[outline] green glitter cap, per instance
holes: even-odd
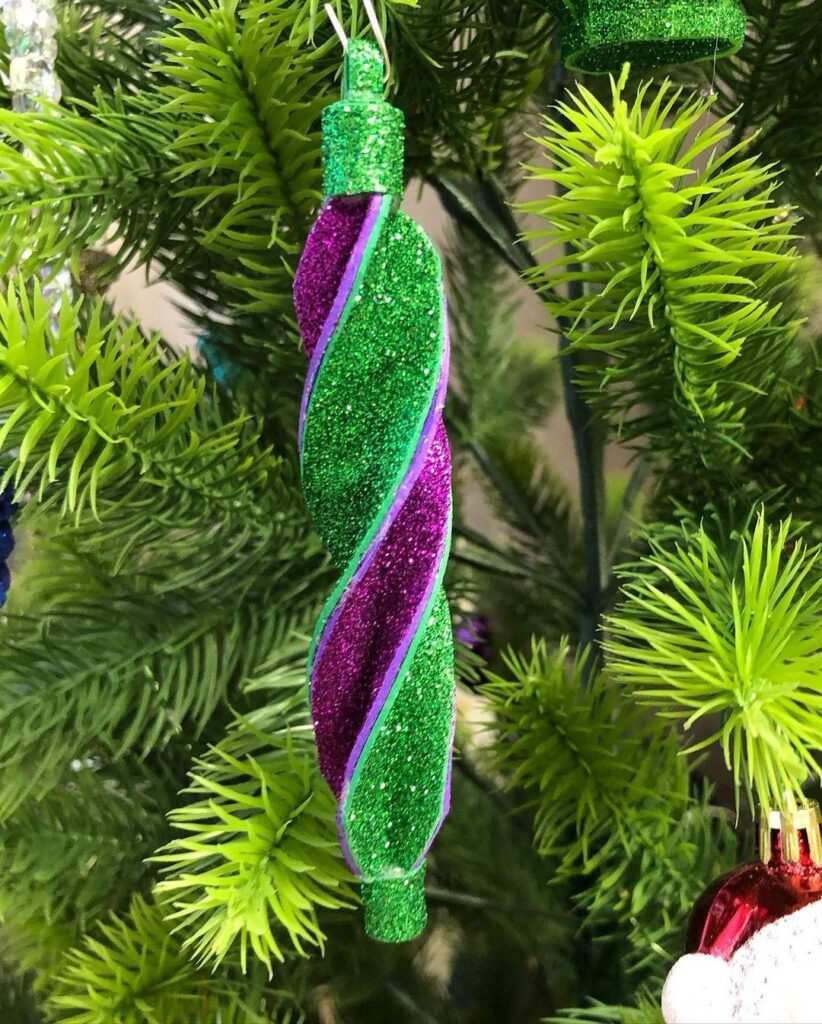
[[[406,942],[420,935],[426,927],[428,918],[424,891],[425,863],[415,873],[406,876],[370,881],[363,880],[361,889],[365,913],[365,932],[372,938],[383,942],[394,943]]]
[[[342,99],[326,108],[322,118],[323,141],[324,192],[327,197],[365,193],[375,193],[401,196],[404,190],[403,168],[404,162],[404,120],[402,112],[383,100],[384,63],[380,51],[375,44],[363,40],[351,39],[344,61]]]
[[[635,70],[648,70],[667,64],[685,63],[725,56],[738,50],[745,37],[745,17],[735,0],[573,0],[537,0],[560,19],[562,26],[562,58],[567,67],[593,73],[616,72],[627,60]]]

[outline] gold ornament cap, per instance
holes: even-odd
[[[822,866],[822,814],[816,802],[810,801],[804,805],[787,809],[770,809],[763,811],[760,822],[760,859],[766,863],[776,862],[812,864]]]

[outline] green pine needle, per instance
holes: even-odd
[[[719,743],[738,789],[761,806],[781,806],[786,799],[801,798],[801,786],[809,775],[819,773],[818,750],[822,748],[822,658],[819,635],[822,607],[822,576],[818,571],[820,552],[792,536],[789,519],[771,527],[761,511],[752,527],[727,552],[704,527],[684,523],[671,543],[647,535],[651,553],[622,572],[622,599],[609,621],[606,642],[610,669],[641,699],[689,730],[698,723],[703,737],[690,742],[692,752]]]
[[[31,297],[24,288],[11,283],[0,301],[0,448],[17,450],[4,476],[13,479],[19,492],[31,488],[77,518],[87,508],[97,517],[104,511],[100,503],[114,483],[140,484],[155,494],[155,516],[164,492],[183,505],[198,504],[201,516],[210,505],[212,522],[236,510],[236,475],[241,471],[249,485],[264,481],[278,463],[246,437],[242,419],[209,427],[203,415],[205,379],[194,371],[188,360],[170,361],[159,338],[145,339],[136,325],[109,318],[103,303],[95,304],[87,319],[81,313],[82,303],[62,302],[57,323],[51,323],[51,305],[36,284]],[[122,490],[114,496],[114,505],[123,498]]]
[[[748,25],[744,43],[736,53],[715,63],[711,86],[718,94],[717,106],[720,112],[733,114],[733,139],[742,139],[748,131],[757,131],[757,143],[767,160],[780,163],[787,193],[803,210],[805,232],[814,235],[818,246],[822,227],[822,183],[819,172],[822,161],[822,69],[818,58],[822,45],[822,20],[814,6],[804,0],[746,0],[745,7]]]
[[[100,91],[72,110],[45,104],[43,111],[0,110],[0,273],[15,269],[23,274],[52,273],[68,262],[77,267],[84,252],[104,239],[115,251],[97,266],[95,284],[106,283],[134,259],[167,261],[160,251],[172,234],[178,233],[192,202],[182,201],[169,187],[174,164],[168,153],[174,127],[142,101],[115,90],[110,96]],[[33,208],[39,212],[36,218],[30,217]]]
[[[607,1005],[596,1000],[588,1007],[563,1009],[558,1016],[547,1019],[544,1024],[593,1024],[665,1024],[662,1014],[659,998],[647,992],[639,992],[635,1006]]]
[[[318,594],[306,586],[305,566],[298,562],[279,567],[270,559],[259,561],[252,579],[241,560],[233,567],[239,575],[224,577],[215,589],[213,577],[205,592],[185,590],[162,594],[127,589],[94,578],[81,589],[80,582],[66,573],[52,577],[52,585],[70,580],[74,589],[57,594],[55,605],[38,609],[41,616],[12,619],[4,632],[0,665],[0,819],[9,815],[32,794],[39,799],[70,778],[70,761],[92,755],[117,760],[131,754],[142,757],[167,747],[176,737],[197,738],[207,729],[214,714],[239,692],[254,693],[258,673],[265,670],[273,653],[282,656],[284,639],[297,621],[303,629],[313,620]],[[290,582],[290,574],[302,576],[299,587]],[[30,666],[35,659],[39,669],[33,677]],[[285,549],[284,558],[298,553]]]
[[[127,905],[132,890],[141,888],[148,871],[144,861],[166,838],[168,829],[164,816],[171,794],[151,770],[133,760],[117,768],[102,768],[97,762],[75,759],[67,784],[38,802],[30,801],[11,818],[0,823],[0,873],[4,879],[0,902],[0,917],[13,922],[16,958],[35,956],[40,967],[49,959],[48,951],[74,940],[98,917],[115,906]]]
[[[289,324],[293,319],[291,291],[293,271],[314,213],[321,200],[319,113],[327,102],[328,74],[319,61],[324,53],[308,43],[306,26],[294,28],[295,8],[286,0],[269,0],[242,5],[236,0],[211,0],[207,3],[173,5],[167,9],[175,27],[163,36],[164,70],[172,80],[160,90],[166,103],[162,114],[176,125],[170,149],[177,163],[173,186],[178,194],[194,202],[205,227],[198,239],[206,251],[223,262],[218,277],[241,309]]]

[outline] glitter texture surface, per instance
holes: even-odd
[[[295,282],[295,304],[310,363],[303,403],[301,458],[304,493],[314,521],[340,571],[340,579],[319,620],[310,652],[311,701],[321,769],[339,799],[338,821],[342,845],[351,866],[362,879],[367,932],[384,941],[404,941],[420,933],[426,922],[423,881],[425,857],[448,808],[454,709],[453,638],[442,580],[450,539],[451,465],[442,412],[449,358],[440,259],[422,229],[395,206],[402,189],[402,124],[381,100],[382,61],[374,46],[360,43],[348,51],[342,117],[324,121],[326,176],[330,195],[309,238]],[[372,151],[364,151],[359,123],[345,106],[380,107],[370,128],[380,135],[380,151],[400,154],[392,175],[376,174]]]
[[[760,861],[742,865],[714,882],[696,901],[689,924],[686,955],[680,958],[670,971],[662,993],[662,1011],[667,1024],[689,1024],[696,1021],[726,1024],[810,1022],[818,1019],[817,979],[822,963],[822,815],[814,801],[803,805],[765,811],[760,826]]]
[[[367,933],[383,935],[386,941],[402,942],[407,934],[419,934],[427,925],[427,910],[425,900],[424,881],[425,871],[424,867],[415,873],[404,878],[364,882],[362,887],[365,907]]]
[[[423,469],[364,574],[350,590],[340,613],[328,629],[328,636],[316,658],[312,679],[312,701],[321,767],[338,798],[341,794],[352,755],[369,711],[379,699],[383,685],[392,682],[397,670],[390,671],[399,651],[404,655],[414,637],[414,618],[432,590],[447,538],[450,501],[448,450],[441,424],[439,435],[427,454]]]
[[[349,199],[339,199],[328,203],[309,236],[304,251],[300,276],[295,282],[294,299],[304,346],[309,357],[313,357],[322,333],[332,333],[339,316],[329,323],[329,318],[336,299],[342,290],[345,296],[350,292],[350,285],[343,289],[342,281],[372,202],[371,197],[359,196]]]
[[[736,51],[744,41],[745,17],[736,0],[581,0],[572,4],[565,0],[536,0],[557,15],[562,25],[562,58],[567,67],[594,73],[618,72],[624,62],[629,61],[635,70],[647,70],[667,64],[685,63],[721,57]]]
[[[344,99],[325,108],[322,119],[324,178],[324,190],[326,197],[372,193],[399,196],[403,193],[404,121],[402,112],[382,100],[382,59],[379,51],[374,45],[361,40],[351,40],[345,60],[343,81]]]
[[[61,96],[61,86],[55,70],[57,54],[57,31],[56,0],[2,0],[2,16],[9,53],[8,85],[12,94],[12,107],[18,111],[38,110],[42,99],[58,102]]]
[[[718,1024],[808,1024],[820,1020],[818,982],[822,965],[822,903],[816,902],[802,907],[762,927],[726,960],[710,954],[692,953],[680,958],[669,973],[662,994],[662,1010],[666,1024],[693,1024],[699,1022]]]

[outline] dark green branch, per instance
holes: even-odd
[[[594,413],[585,399],[576,381],[578,355],[572,351],[568,338],[569,324],[561,317],[557,322],[560,330],[559,347],[561,362],[565,411],[572,433],[579,479],[579,488],[586,573],[585,577],[584,598],[579,614],[579,646],[596,648],[603,606],[603,591],[605,546],[604,535],[604,430],[602,422]],[[596,667],[599,657],[586,658],[584,677],[587,680]],[[572,298],[577,298],[574,292],[581,289],[579,282],[572,282],[569,288]]]
[[[770,36],[780,15],[781,3],[774,3],[771,9],[756,48],[756,57],[750,72],[745,81],[745,90],[743,95],[737,97],[739,109],[739,113],[734,123],[733,129],[728,142],[728,149],[732,149],[742,141],[744,134],[750,123],[750,107],[759,88],[763,72],[769,60],[773,56],[767,44]]]
[[[493,460],[481,445],[473,441],[468,444],[468,449],[483,472],[509,507],[525,531],[538,540],[549,550],[551,558],[558,573],[568,588],[575,594],[580,594],[580,587],[575,574],[564,553],[554,539],[545,532],[527,504],[523,501],[514,484]]]

